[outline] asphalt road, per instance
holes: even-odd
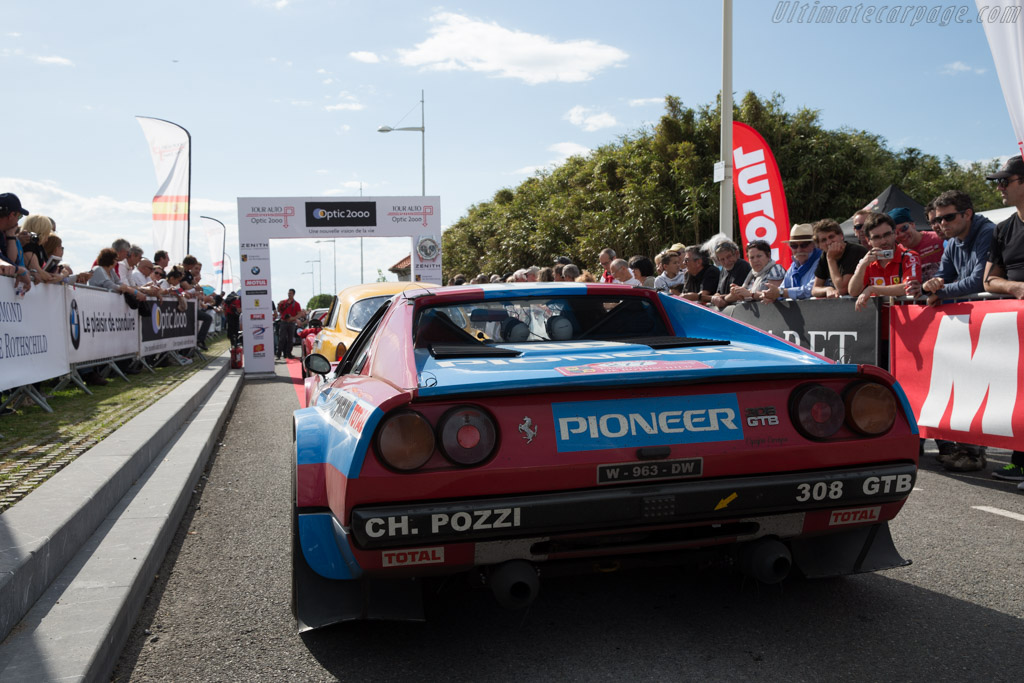
[[[778,586],[759,586],[739,577],[659,569],[545,581],[537,602],[524,612],[503,612],[486,593],[454,585],[432,602],[433,618],[428,624],[374,623],[349,624],[298,635],[290,612],[289,507],[290,413],[298,404],[294,386],[279,362],[277,380],[248,381],[128,644],[114,675],[117,681],[539,680],[900,681],[1020,681],[1024,622],[1024,494],[984,473],[951,476],[927,456],[914,493],[892,527],[896,545],[914,565],[882,573],[822,581],[789,580]],[[1007,451],[999,451],[988,469],[1007,461]]]

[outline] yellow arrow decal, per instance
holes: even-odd
[[[716,505],[715,510],[725,509],[730,503],[738,497],[738,494],[734,492],[727,497],[720,500],[718,504]]]

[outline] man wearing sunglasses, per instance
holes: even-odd
[[[929,294],[927,304],[934,307],[942,301],[984,292],[983,277],[995,227],[991,221],[983,216],[975,214],[970,196],[960,190],[950,190],[941,194],[930,203],[929,222],[934,226],[940,226],[948,239],[936,274],[922,285],[922,289]],[[951,471],[975,471],[984,466],[985,447],[963,443],[936,439],[938,462]]]
[[[856,310],[863,310],[871,296],[917,296],[921,290],[920,260],[915,253],[895,243],[895,222],[888,214],[874,212],[866,219],[864,228],[872,247],[859,262],[849,284],[849,295],[857,297]]]
[[[888,214],[893,220],[896,225],[895,234],[896,241],[905,248],[917,253],[921,262],[923,279],[929,279],[938,271],[944,248],[943,238],[933,232],[922,232],[917,229],[909,209],[901,207],[891,210]],[[943,224],[940,219],[929,218],[929,222],[934,226]]]
[[[1024,163],[1021,156],[1014,156],[1007,160],[996,173],[985,177],[996,182],[1004,205],[1016,207],[1016,212],[996,226],[989,255],[984,274],[984,287],[987,292],[1007,295],[1024,300]],[[1004,480],[1019,481],[1018,489],[1024,491],[1024,451],[1014,450],[1011,456],[1011,464],[993,472],[993,476]]]

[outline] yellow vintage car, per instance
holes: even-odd
[[[335,297],[321,330],[316,336],[311,351],[323,355],[332,362],[340,360],[366,322],[375,311],[397,293],[410,289],[433,287],[438,286],[431,283],[415,282],[383,282],[349,286],[344,289]]]

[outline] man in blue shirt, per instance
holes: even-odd
[[[928,294],[927,305],[936,306],[942,301],[984,292],[984,275],[995,227],[991,220],[983,216],[975,214],[970,196],[960,190],[950,190],[941,194],[930,203],[930,223],[943,231],[947,239],[936,275],[924,282],[921,289]],[[937,459],[947,469],[953,471],[976,471],[986,466],[986,447],[935,439],[939,451]]]

